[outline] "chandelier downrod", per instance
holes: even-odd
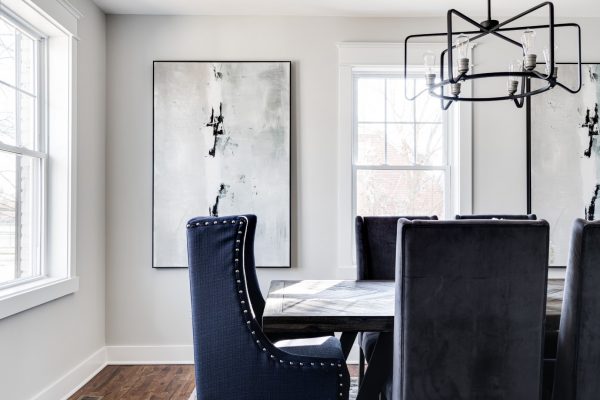
[[[481,26],[487,29],[490,29],[496,26],[500,23],[498,20],[492,19],[491,4],[491,0],[487,0],[488,7],[487,8],[487,20],[482,22]]]

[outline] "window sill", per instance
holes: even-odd
[[[10,316],[78,291],[79,285],[79,280],[76,276],[69,278],[47,278],[0,290],[0,320]]]

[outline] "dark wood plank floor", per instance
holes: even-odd
[[[108,365],[72,396],[68,400],[187,400],[195,387],[193,365],[135,365],[131,366],[115,365]],[[352,376],[358,376],[358,369],[356,365],[350,365],[349,369]]]
[[[73,395],[69,400],[84,400],[88,396],[92,399],[99,396],[103,400],[187,400],[195,387],[193,365],[136,365],[132,366],[110,365],[99,372],[96,376]]]

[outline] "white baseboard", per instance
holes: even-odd
[[[169,345],[167,346],[106,346],[108,364],[117,365],[156,364],[193,364],[193,345]]]
[[[46,400],[67,399],[104,368],[107,364],[106,348],[102,347],[56,381],[32,398],[32,400]]]

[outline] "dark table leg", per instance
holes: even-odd
[[[365,364],[365,356],[362,349],[363,348],[359,349],[359,370],[358,385],[360,386],[364,378]]]
[[[385,381],[393,366],[392,356],[393,346],[393,333],[389,332],[382,332],[377,341],[375,347],[359,389],[357,400],[374,400],[379,399],[379,395],[382,390]]]
[[[353,346],[357,336],[357,332],[343,332],[341,335],[340,340],[342,347],[344,358],[347,359],[350,352]]]

